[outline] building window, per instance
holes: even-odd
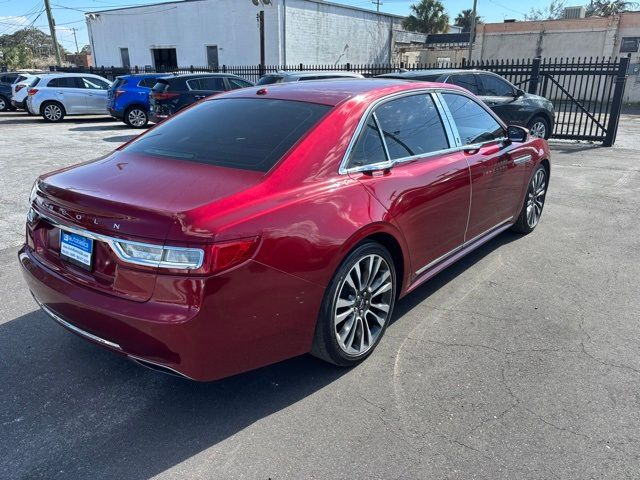
[[[219,65],[218,50],[218,45],[210,45],[206,46],[207,60],[207,64],[209,68],[214,69],[218,69]]]
[[[640,43],[640,37],[623,37],[621,43],[620,49],[620,53],[631,53],[638,52]]]
[[[130,68],[130,63],[129,52],[128,48],[120,48],[122,67],[126,68]]]
[[[163,68],[168,69],[177,68],[177,57],[175,48],[158,48],[152,50],[155,69],[161,69]]]

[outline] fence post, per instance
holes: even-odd
[[[264,64],[260,64],[259,67],[259,77],[263,77],[261,76],[265,75],[265,70],[266,72],[265,66]]]
[[[615,142],[617,134],[619,119],[621,113],[622,103],[622,99],[627,77],[627,72],[630,59],[629,57],[622,57],[620,60],[618,71],[616,75],[614,91],[611,109],[609,113],[609,117],[605,139],[603,143],[603,147],[612,147]]]
[[[530,80],[529,82],[528,93],[533,94],[537,94],[538,92],[539,78],[540,72],[541,58],[539,57],[533,58]]]
[[[351,64],[349,61],[346,65],[346,71],[350,71],[352,70],[351,65]]]

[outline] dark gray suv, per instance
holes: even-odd
[[[553,104],[543,97],[526,93],[498,75],[491,72],[476,70],[442,69],[411,71],[381,75],[379,77],[455,84],[468,90],[483,100],[507,125],[518,125],[528,128],[532,135],[547,139],[552,134],[555,118]]]

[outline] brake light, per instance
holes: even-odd
[[[15,91],[16,93],[24,88],[26,86],[23,84],[18,84],[17,86],[16,84]]]
[[[160,101],[164,100],[168,100],[179,96],[179,93],[158,92],[152,92],[151,96],[154,100],[158,100]]]
[[[33,88],[28,90],[28,95],[31,96],[35,95],[38,91],[38,89]]]
[[[122,90],[117,90],[114,92],[114,96],[116,99],[124,93],[126,92]]]

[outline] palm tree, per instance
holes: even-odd
[[[462,11],[455,17],[454,25],[462,28],[462,32],[471,32],[472,16],[472,9],[467,9]],[[476,24],[483,23],[482,17],[476,14]]]
[[[637,2],[618,0],[591,0],[590,4],[587,7],[587,16],[601,16],[605,17],[619,14],[625,11],[627,11],[638,6]]]
[[[403,27],[407,30],[428,34],[439,33],[447,33],[449,25],[449,18],[445,11],[443,4],[438,0],[420,0],[417,4],[413,4],[410,8],[412,13],[403,21]]]

